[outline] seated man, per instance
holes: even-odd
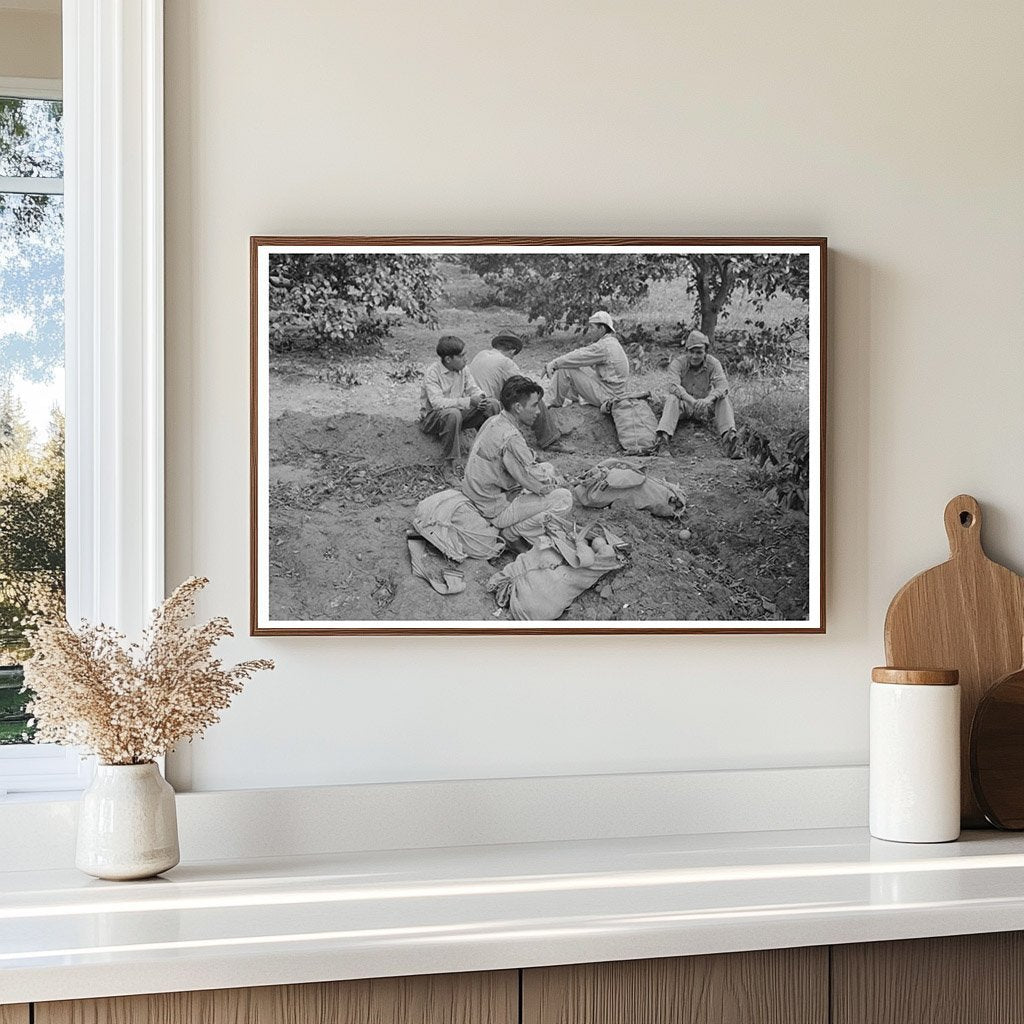
[[[596,328],[599,337],[594,342],[551,360],[545,367],[545,375],[554,378],[555,390],[553,407],[570,404],[578,397],[584,403],[600,407],[607,401],[622,397],[626,394],[626,383],[629,373],[629,360],[614,331],[614,321],[607,312],[599,311],[590,316],[588,323]]]
[[[523,372],[513,359],[523,349],[523,340],[513,333],[504,330],[492,339],[491,348],[482,350],[475,355],[469,366],[470,373],[476,383],[489,398],[500,400],[501,389],[506,381],[513,376],[523,376]],[[573,452],[573,448],[560,440],[562,433],[554,417],[541,399],[537,416],[532,428],[539,449],[551,452]]]
[[[496,414],[500,408],[498,403],[484,395],[466,368],[465,345],[461,339],[453,335],[444,335],[439,340],[435,349],[441,361],[430,366],[424,375],[421,393],[420,427],[423,433],[441,438],[444,460],[442,474],[446,484],[457,484],[461,458],[461,429],[481,426],[487,418]]]
[[[549,520],[563,520],[573,505],[572,491],[556,486],[553,468],[547,463],[538,463],[522,433],[521,427],[531,425],[537,418],[542,392],[540,385],[523,376],[513,376],[506,381],[501,390],[502,412],[487,421],[481,428],[469,454],[461,490],[487,520],[497,527],[506,541],[526,540],[532,546],[544,535]]]
[[[728,396],[728,381],[720,360],[708,354],[708,337],[699,331],[692,330],[684,341],[684,352],[670,362],[668,369],[673,379],[657,431],[657,450],[664,451],[670,438],[674,433],[680,419],[713,419],[726,455],[730,458],[743,458],[739,448],[733,407]]]

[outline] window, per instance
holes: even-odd
[[[162,0],[110,0],[101,4],[70,2],[63,6],[63,162],[66,167],[63,200],[52,160],[36,169],[47,173],[3,173],[5,186],[14,178],[32,178],[4,191],[9,196],[57,196],[44,204],[64,209],[64,347],[66,410],[66,548],[65,585],[68,616],[113,624],[130,635],[139,635],[147,613],[163,598],[163,121]],[[0,793],[44,792],[51,794],[81,788],[91,772],[91,764],[69,750],[24,743],[0,746]],[[39,82],[0,80],[0,97],[61,101],[61,82],[40,91]]]
[[[63,605],[65,585],[64,435],[64,260],[63,109],[58,83],[0,81],[0,774],[4,788],[27,788],[26,775],[38,781],[43,774],[61,777],[60,785],[77,786],[80,774],[75,756],[52,746],[31,746],[32,726],[25,707],[20,661],[30,652],[30,639],[24,628],[25,615],[42,600]]]

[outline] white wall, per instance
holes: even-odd
[[[228,654],[277,658],[277,672],[254,682],[191,757],[195,789],[497,776],[864,763],[868,672],[882,658],[881,629],[888,598],[909,575],[946,557],[941,509],[959,491],[973,492],[985,505],[987,545],[992,556],[1024,570],[1024,436],[1020,390],[1024,365],[1024,117],[1024,5],[1003,3],[686,2],[517,2],[379,0],[167,0],[168,320],[168,582],[202,571],[214,580],[203,611],[227,613],[243,633],[247,619],[247,238],[266,233],[755,234],[828,235],[831,243],[828,550],[829,630],[824,637],[238,639]]]

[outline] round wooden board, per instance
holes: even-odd
[[[1024,829],[1024,667],[995,683],[979,702],[972,726],[970,742],[970,776],[975,798],[988,821],[997,827],[1014,830]]]

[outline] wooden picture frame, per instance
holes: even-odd
[[[827,240],[821,237],[255,236],[250,239],[250,631],[253,636],[501,634],[820,634],[826,631],[825,521]],[[630,381],[653,389],[648,402],[657,410],[664,364],[721,300],[709,354],[723,357],[737,414],[736,456],[726,432],[717,451],[714,425],[682,424],[669,444],[671,458],[634,458],[633,464],[687,492],[687,519],[642,522],[630,513],[635,529],[627,564],[573,602],[559,619],[520,620],[498,606],[483,584],[508,558],[488,566],[470,558],[466,592],[444,597],[412,574],[405,536],[418,500],[444,485],[431,465],[429,439],[417,427],[414,398],[441,334],[458,334],[470,355],[510,326],[525,342],[522,374],[540,380],[542,359],[577,345],[569,335],[591,306],[609,306],[630,358]],[[588,466],[618,455],[610,416],[584,405],[562,408],[560,418],[579,421],[586,450],[558,458],[555,470],[571,482]],[[412,267],[442,281],[430,324],[415,324],[408,310],[426,318]],[[567,326],[552,316],[579,279],[589,287],[593,267],[594,292],[612,293],[617,303],[575,295]],[[695,608],[702,617],[658,619],[658,614]],[[618,521],[612,511],[597,517],[613,530]],[[735,607],[744,618],[712,617]],[[407,312],[390,336],[387,321]],[[424,608],[437,617],[401,617]]]

